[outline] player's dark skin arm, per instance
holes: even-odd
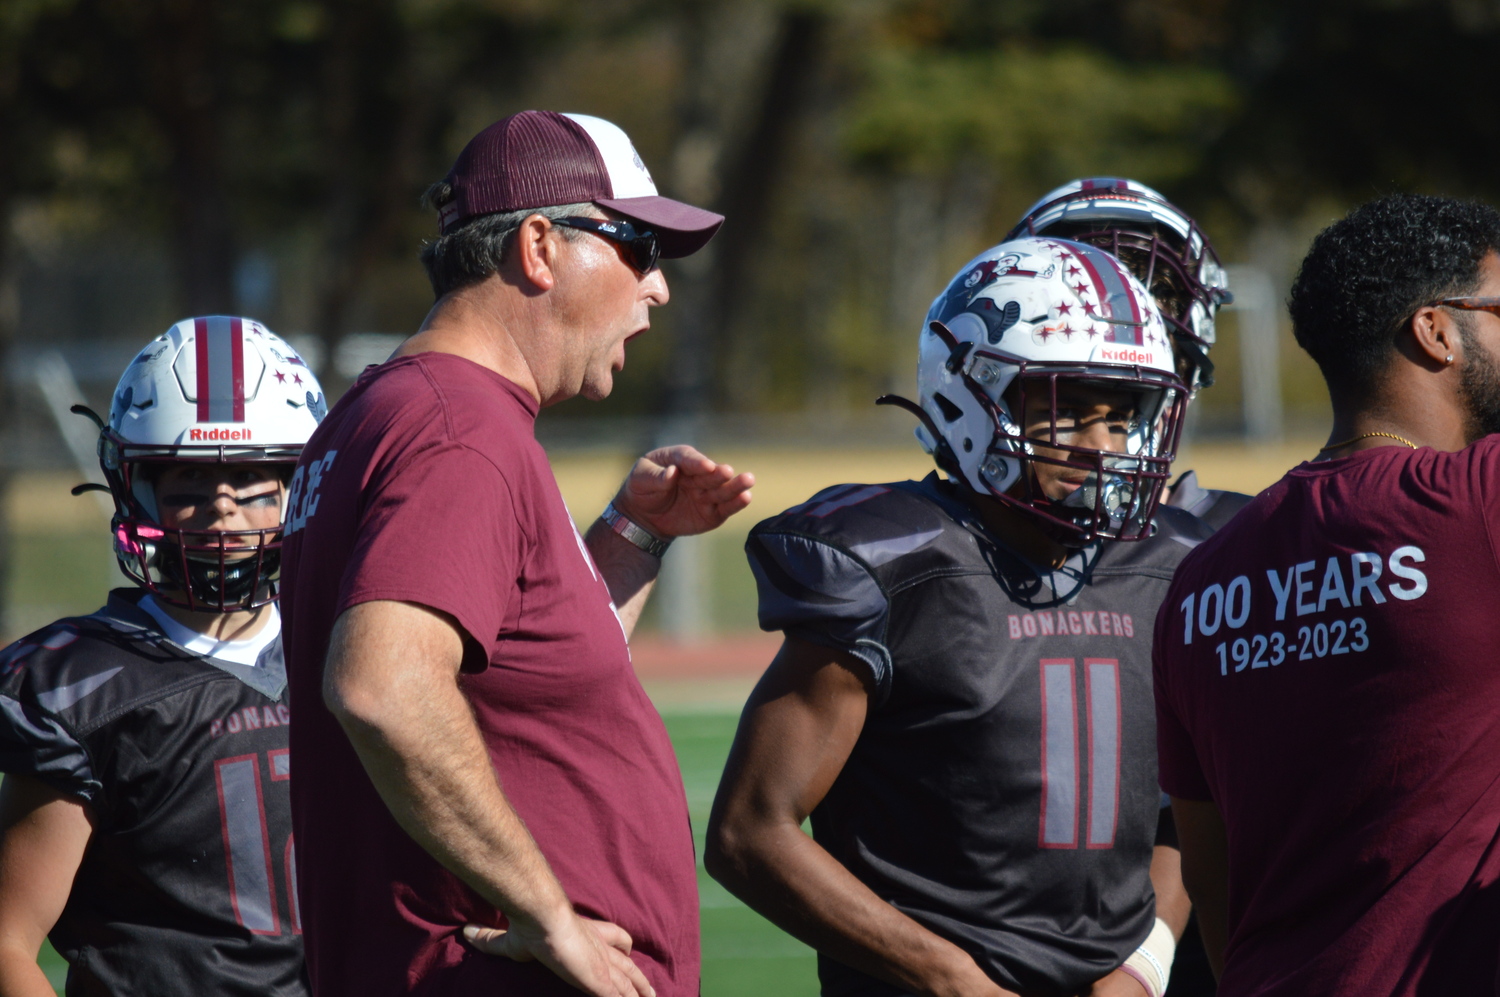
[[[968,954],[887,904],[800,829],[804,819],[821,800],[845,764],[864,724],[869,694],[866,668],[850,656],[789,637],[748,701],[710,817],[704,862],[710,874],[753,908],[791,934],[832,957],[874,977],[919,994],[1003,997],[1008,993],[989,979]]]
[[[1167,923],[1175,939],[1180,939],[1186,928],[1192,909],[1192,904],[1182,876],[1182,856],[1178,848],[1167,845],[1156,845],[1153,850],[1150,876],[1156,896],[1156,915]]]
[[[1207,956],[1216,977],[1222,977],[1228,935],[1227,916],[1228,855],[1226,828],[1215,803],[1180,799],[1173,797],[1172,809],[1182,850],[1182,879],[1198,913],[1199,928]]]

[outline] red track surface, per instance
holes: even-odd
[[[781,643],[782,634],[751,631],[712,637],[700,641],[680,642],[657,635],[642,635],[631,642],[632,659],[637,673],[642,679],[719,679],[731,677],[754,677],[761,673],[774,656]]]

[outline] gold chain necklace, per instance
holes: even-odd
[[[1417,445],[1402,437],[1389,433],[1376,431],[1357,435],[1347,440],[1320,448],[1319,454],[1342,448],[1366,438],[1377,437],[1388,438],[1399,442],[1414,450],[1419,449]]]

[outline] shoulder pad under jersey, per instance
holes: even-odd
[[[1135,574],[1169,580],[1188,553],[1213,535],[1213,529],[1201,520],[1179,508],[1159,505],[1154,516],[1155,530],[1151,536],[1137,541],[1104,543],[1099,563],[1093,568],[1096,576]]]
[[[11,644],[0,653],[0,771],[32,776],[64,792],[92,799],[101,787],[85,742],[87,735],[123,712],[209,676],[192,655],[166,640],[150,626],[150,619],[130,601],[132,595],[115,592],[108,605],[90,616],[62,619]]]
[[[933,475],[921,482],[838,485],[819,492],[811,499],[755,526],[746,542],[747,555],[758,585],[760,626],[767,631],[781,630],[808,641],[842,650],[870,666],[880,697],[888,687],[891,667],[886,641],[890,594],[912,579],[968,561],[984,571],[973,536],[960,524],[967,507],[943,494],[941,482]]]
[[[1169,505],[1193,514],[1215,531],[1226,525],[1235,514],[1252,500],[1253,496],[1235,492],[1204,488],[1198,483],[1195,472],[1190,470],[1182,474],[1172,486]]]

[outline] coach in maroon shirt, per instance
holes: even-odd
[[[647,309],[669,298],[657,256],[685,256],[708,242],[722,217],[660,197],[624,132],[599,118],[530,111],[499,121],[473,139],[428,199],[439,211],[441,235],[422,255],[438,299],[422,328],[387,363],[367,370],[326,418],[304,451],[289,494],[283,602],[298,774],[292,785],[300,910],[313,989],[318,995],[540,995],[583,991],[603,997],[696,997],[699,985],[698,914],[694,859],[684,792],[665,728],[632,672],[627,643],[670,537],[710,530],[748,503],[750,480],[684,446],[655,451],[640,461],[586,539],[575,530],[532,429],[539,408],[579,394],[603,399],[624,362],[626,340],[648,329]]]
[[[1400,195],[1365,205],[1317,236],[1291,292],[1296,337],[1323,370],[1334,410],[1333,431],[1317,458],[1294,469],[1182,562],[1161,611],[1155,636],[1160,776],[1180,828],[1184,880],[1199,912],[1203,937],[1221,975],[1220,997],[1494,994],[1500,932],[1500,436],[1500,364],[1500,215],[1484,205]]]

